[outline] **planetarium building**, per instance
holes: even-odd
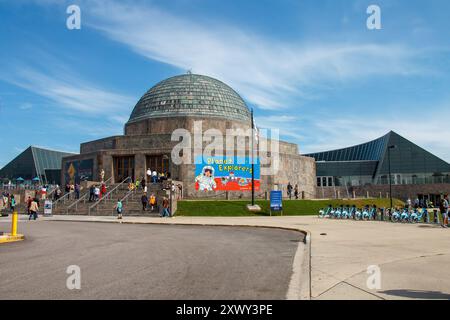
[[[174,139],[174,133],[178,128],[193,135],[198,127],[204,133],[211,129],[226,136],[227,130],[249,130],[252,125],[251,113],[245,102],[232,88],[220,81],[207,76],[192,74],[185,74],[163,80],[147,91],[137,103],[124,127],[124,134],[83,143],[80,147],[80,154],[63,158],[62,163],[62,182],[100,181],[100,171],[104,171],[106,179],[112,178],[113,183],[119,183],[128,178],[133,180],[145,178],[148,169],[169,175],[171,179],[182,183],[184,198],[215,197],[247,197],[251,188],[251,174],[253,170],[257,197],[263,197],[274,188],[285,190],[288,183],[299,187],[299,198],[314,198],[316,194],[316,170],[314,158],[300,155],[297,144],[279,141],[274,151],[272,138],[258,137],[256,142],[269,146],[265,152],[257,151],[258,163],[252,167],[245,163],[237,162],[238,156],[230,157],[227,149],[231,146],[223,141],[223,154],[214,154],[208,159],[203,159],[199,162],[195,161],[196,154],[193,148],[189,149],[191,162],[178,163],[172,159],[173,151],[182,139]],[[237,152],[244,151],[244,158],[249,158],[252,142],[232,148]],[[264,166],[274,166],[275,161],[277,169],[271,174],[264,174]],[[199,181],[208,172],[209,184]],[[201,144],[204,149],[210,143],[202,140]]]

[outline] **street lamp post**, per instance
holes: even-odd
[[[396,145],[391,145],[389,146],[388,147],[388,162],[389,180],[389,187],[390,205],[390,209],[392,212],[393,202],[392,193],[392,189],[391,164],[391,153],[390,155],[391,149],[396,149]]]
[[[252,174],[251,178],[252,180],[252,206],[256,205],[255,204],[254,193],[255,190],[254,185],[254,124],[253,111],[253,107],[251,110],[251,128],[252,126],[251,135],[251,151],[252,153],[251,158],[252,164],[251,162]]]

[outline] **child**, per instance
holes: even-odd
[[[156,207],[156,198],[154,194],[151,194],[149,201],[149,205],[151,206],[151,211],[153,212],[154,210],[155,205]]]
[[[116,208],[116,210],[118,215],[118,219],[121,220],[122,218],[123,205],[120,199],[118,199],[118,201],[115,208]]]

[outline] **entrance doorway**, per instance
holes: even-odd
[[[113,158],[114,170],[114,179],[116,183],[120,183],[121,182],[128,177],[130,177],[134,181],[135,177],[134,172],[135,165],[134,156],[118,156]]]
[[[170,171],[169,166],[170,163],[169,158],[167,155],[152,155],[146,157],[146,165],[147,169],[152,169],[150,170],[155,171],[158,173],[162,173],[166,174]]]

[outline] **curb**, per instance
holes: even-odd
[[[243,224],[228,224],[206,223],[187,223],[168,222],[123,221],[115,220],[108,221],[102,220],[87,220],[65,219],[57,219],[49,219],[45,221],[72,222],[85,222],[108,223],[131,224],[142,224],[165,225],[198,226],[210,226],[235,227],[269,228],[300,232],[305,236],[304,241],[299,243],[294,258],[293,271],[286,296],[286,300],[311,300],[311,235],[310,231],[299,229],[294,227],[274,226]],[[302,277],[302,275],[306,275],[306,277]]]
[[[0,236],[0,244],[3,243],[9,243],[14,242],[21,241],[25,239],[24,235],[20,234],[18,234],[15,236],[13,236],[9,234],[5,234],[4,236]]]

